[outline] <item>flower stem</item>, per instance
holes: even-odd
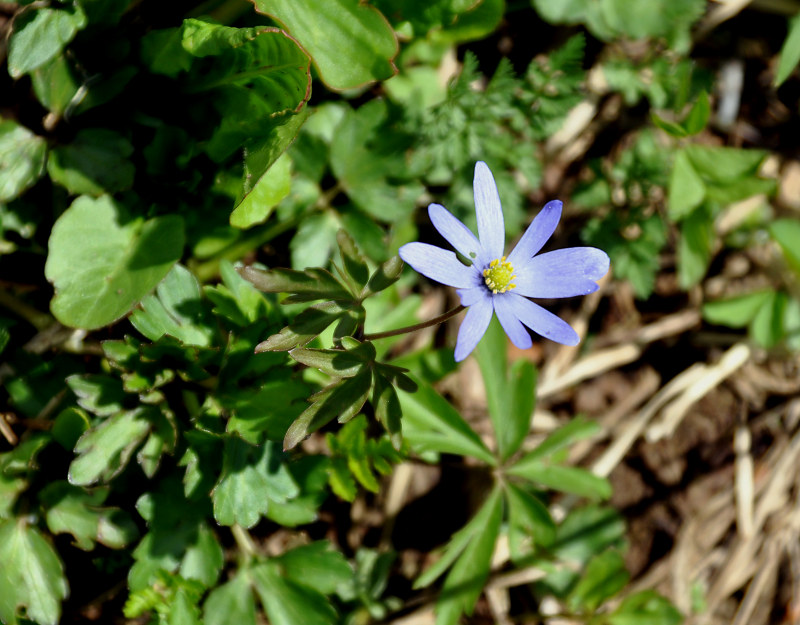
[[[465,309],[464,305],[459,305],[454,308],[437,317],[421,323],[406,327],[388,331],[370,334],[365,334],[363,337],[364,340],[373,340],[395,336],[420,330],[443,322],[456,315]]]

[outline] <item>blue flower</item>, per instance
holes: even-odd
[[[516,246],[508,255],[504,255],[504,220],[497,188],[491,172],[485,163],[479,162],[475,166],[474,195],[479,237],[441,205],[432,203],[428,208],[431,221],[439,232],[471,265],[461,263],[454,253],[431,245],[415,242],[401,246],[399,256],[415,270],[433,280],[456,288],[462,304],[469,309],[459,330],[454,359],[460,361],[467,357],[478,344],[495,313],[512,343],[523,350],[532,346],[532,339],[526,327],[544,337],[566,345],[577,345],[579,338],[573,327],[527,298],[563,298],[589,294],[599,289],[597,281],[607,273],[610,262],[606,253],[596,248],[584,247],[567,248],[537,255],[554,231],[560,219],[562,202],[555,200],[547,203],[530,225]]]

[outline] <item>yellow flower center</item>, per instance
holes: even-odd
[[[484,279],[487,286],[494,294],[503,293],[517,286],[511,281],[515,278],[513,265],[506,261],[505,255],[502,258],[493,260],[487,268],[483,272]]]

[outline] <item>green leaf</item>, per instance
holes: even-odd
[[[773,291],[769,290],[762,290],[748,294],[726,299],[709,302],[703,305],[702,312],[703,318],[711,323],[724,325],[734,328],[746,327],[753,319],[761,307],[771,298]]]
[[[683,150],[694,168],[700,175],[711,181],[724,183],[735,181],[741,178],[755,175],[758,171],[759,166],[769,153],[763,150],[689,144]]]
[[[580,580],[570,593],[567,602],[573,612],[594,612],[606,601],[623,589],[628,582],[630,576],[626,570],[624,561],[618,550],[610,549],[593,557],[589,562]]]
[[[230,224],[235,227],[245,229],[264,222],[268,219],[279,202],[289,194],[291,183],[291,160],[284,155],[276,160],[258,179],[256,183],[230,215]],[[247,172],[246,177],[254,174]]]
[[[678,279],[680,287],[686,290],[699,282],[705,275],[711,260],[714,237],[713,222],[710,216],[703,209],[694,213],[681,224],[681,236],[678,247]]]
[[[356,245],[352,237],[343,228],[337,231],[336,237],[342,261],[343,267],[347,275],[356,287],[355,291],[362,290],[367,283],[370,276],[369,268],[363,255]]]
[[[142,299],[140,308],[133,311],[129,318],[133,326],[146,337],[153,341],[158,341],[164,335],[172,336],[183,344],[204,347],[209,346],[215,334],[215,330],[211,325],[209,316],[202,302],[199,283],[192,273],[181,265],[175,264],[164,279],[159,284],[156,290],[157,296],[149,295]]]
[[[778,219],[769,224],[768,228],[771,236],[779,245],[788,263],[794,271],[800,274],[800,219]]]
[[[692,107],[682,125],[685,129],[688,135],[693,135],[702,131],[707,125],[710,115],[710,105],[708,95],[706,91],[701,91],[696,102]]]
[[[341,552],[334,550],[329,541],[322,540],[291,549],[274,560],[282,567],[285,576],[326,595],[334,593],[339,587],[352,579],[353,571]]]
[[[129,544],[138,537],[138,529],[126,512],[117,507],[101,507],[108,494],[108,489],[96,489],[90,492],[63,481],[58,481],[50,484],[39,493],[39,498],[46,510],[46,520],[48,528],[53,534],[68,533],[74,537],[76,546],[85,551],[91,551],[97,542],[114,549],[120,549]]]
[[[75,106],[79,98],[76,98],[81,87],[80,83],[75,77],[69,62],[65,56],[61,55],[56,57],[35,71],[31,75],[32,85],[39,102],[53,114],[57,119],[62,117],[70,108]]]
[[[95,199],[83,196],[77,199],[56,221],[49,240],[49,251],[44,274],[54,285],[56,293],[51,303],[51,310],[58,320],[68,326],[95,329],[109,324],[123,316],[164,277],[184,251],[183,219],[176,214],[147,220],[129,219],[121,206],[108,196]]]
[[[86,410],[98,416],[109,416],[122,410],[126,396],[121,381],[117,378],[105,375],[86,374],[69,376],[66,380],[67,384],[76,396],[79,405]]]
[[[645,590],[626,597],[613,613],[606,617],[606,621],[611,625],[678,625],[683,622],[683,616],[667,599],[650,590]]]
[[[129,141],[117,133],[103,128],[81,130],[70,144],[54,147],[50,152],[47,164],[48,172],[53,181],[63,186],[72,194],[102,195],[104,193],[114,193],[128,189],[133,185],[135,166],[127,159],[133,154],[133,147]]]
[[[502,517],[502,497],[500,492],[496,487],[491,492],[486,500],[478,511],[463,528],[455,532],[445,547],[441,556],[437,561],[415,580],[413,588],[417,589],[426,587],[441,576],[465,552],[469,545],[476,542],[475,537],[485,534],[487,527],[498,512],[498,507]]]
[[[390,436],[391,442],[395,450],[400,450],[402,446],[402,410],[398,396],[393,384],[384,376],[376,373],[374,377],[373,395],[372,402],[376,417]]]
[[[3,474],[10,476],[22,475],[26,476],[38,469],[37,457],[46,447],[50,441],[50,437],[44,433],[36,433],[17,445],[10,451],[0,455],[0,469]]]
[[[229,625],[233,623],[240,625],[256,625],[255,603],[249,579],[246,573],[239,571],[230,581],[212,590],[204,604],[204,617],[203,622],[207,625]]]
[[[491,568],[491,559],[499,533],[503,514],[503,501],[500,489],[495,488],[489,496],[481,511],[475,517],[482,516],[483,522],[479,525],[475,524],[472,538],[454,564],[443,585],[442,592],[436,604],[436,625],[455,625],[464,614],[471,615],[477,600],[480,595]]]
[[[44,171],[47,146],[44,139],[37,136],[24,127],[10,120],[0,120],[0,203],[13,200],[34,184],[41,176]]]
[[[280,268],[264,271],[251,267],[242,267],[237,270],[242,277],[249,281],[259,290],[271,293],[291,293],[291,303],[311,301],[321,299],[344,300],[352,299],[352,295],[348,291],[330,272],[321,268],[309,268],[303,271],[298,271]]]
[[[311,391],[308,385],[296,380],[274,379],[256,389],[241,390],[230,397],[226,396],[220,397],[231,414],[227,424],[227,432],[237,434],[252,444],[261,444],[265,438],[272,440],[281,440],[292,422],[296,419],[307,405],[306,401]]]
[[[280,565],[276,562],[269,561],[250,568],[250,575],[270,623],[274,625],[295,625],[302,623],[317,625],[335,625],[338,619],[335,611],[325,596],[313,589],[283,575]]]
[[[215,520],[220,524],[229,526],[235,524],[248,528],[253,527],[271,504],[278,504],[297,496],[299,492],[295,483],[282,460],[282,455],[274,443],[269,442],[259,447],[253,446],[235,436],[226,437],[222,474],[212,493]]]
[[[76,459],[71,462],[69,470],[69,482],[75,485],[90,485],[100,481],[109,482],[126,467],[129,460],[134,451],[145,439],[151,428],[151,420],[159,410],[149,405],[109,417],[82,435],[75,447]]]
[[[419,452],[432,451],[442,453],[452,453],[476,458],[494,467],[497,461],[480,438],[470,427],[454,407],[430,386],[417,381],[419,388],[415,393],[399,393],[403,416],[403,429],[404,437],[412,448]]]
[[[535,402],[536,388],[536,370],[530,362],[522,360],[515,362],[509,375],[506,362],[507,345],[505,333],[497,320],[493,319],[486,333],[478,346],[477,356],[485,387],[489,411],[497,441],[500,459],[505,460],[518,450],[528,432]]]
[[[318,509],[329,495],[328,485],[328,469],[331,463],[327,458],[319,455],[300,457],[287,466],[300,491],[298,497],[292,499],[279,506],[270,507],[267,512],[268,518],[285,527],[293,527],[314,522],[318,519]]]
[[[781,49],[779,62],[773,84],[776,87],[780,86],[788,78],[800,61],[800,15],[796,15],[789,20],[787,36]]]
[[[570,446],[574,443],[592,436],[600,431],[600,427],[596,422],[580,417],[575,417],[549,434],[536,448],[526,454],[519,460],[518,464],[550,457],[565,448]]]
[[[15,17],[8,45],[8,71],[12,78],[17,78],[40,67],[58,55],[62,50],[74,37],[78,31],[86,26],[86,16],[78,4],[71,6],[62,6],[58,8],[36,7],[29,7]]]
[[[316,368],[329,376],[343,378],[353,377],[370,365],[374,361],[376,354],[374,346],[369,342],[357,343],[354,348],[345,350],[295,348],[289,354],[297,361],[307,366]]]
[[[351,378],[347,378],[326,388],[309,398],[312,403],[295,421],[288,430],[284,439],[284,449],[288,450],[294,447],[309,435],[335,418],[343,423],[354,417],[361,409],[368,398],[372,383],[372,373],[368,370],[364,370]]]
[[[511,526],[523,531],[526,535],[532,537],[536,543],[551,544],[555,536],[556,526],[546,507],[537,497],[516,485],[507,481],[504,485],[504,491],[508,508],[509,522]]]
[[[397,281],[402,273],[403,263],[399,256],[393,256],[380,265],[376,271],[371,275],[367,284],[360,294],[360,298],[364,299],[382,291],[386,289]]]
[[[770,348],[777,344],[784,337],[784,316],[787,304],[787,295],[782,292],[771,292],[768,299],[764,302],[752,320],[750,327],[750,332],[754,340],[763,347]]]
[[[507,469],[507,474],[524,478],[557,491],[593,498],[608,499],[612,493],[610,483],[604,478],[597,476],[582,468],[546,464],[537,460],[524,459]]]
[[[692,163],[684,150],[676,153],[669,184],[669,204],[668,211],[670,219],[674,221],[679,221],[689,216],[702,202],[705,196],[705,187],[702,180],[693,167]]]
[[[58,554],[36,528],[30,526],[21,519],[11,519],[0,524],[0,586],[3,590],[0,594],[0,620],[9,625],[16,625],[19,608],[25,607],[25,617],[41,625],[55,625],[59,622],[61,610],[60,604],[68,595],[68,586]]]
[[[321,4],[312,0],[255,0],[256,11],[275,17],[309,53],[318,69],[322,80],[332,89],[352,89],[370,82],[387,79],[397,71],[392,61],[398,50],[398,43],[388,22],[375,8],[355,0],[333,0]]]
[[[143,62],[152,73],[164,75],[174,78],[183,71],[187,71],[191,68],[193,56],[182,47],[183,30],[179,27],[173,28],[151,30],[142,36],[140,42],[140,55]]]

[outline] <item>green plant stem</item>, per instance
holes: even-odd
[[[373,340],[395,336],[420,330],[443,322],[456,315],[465,309],[465,306],[460,305],[435,318],[418,324],[384,332],[365,334],[363,337],[364,340]]]
[[[258,549],[252,538],[246,530],[238,524],[231,525],[232,534],[237,544],[247,560],[250,559],[258,554]]]

